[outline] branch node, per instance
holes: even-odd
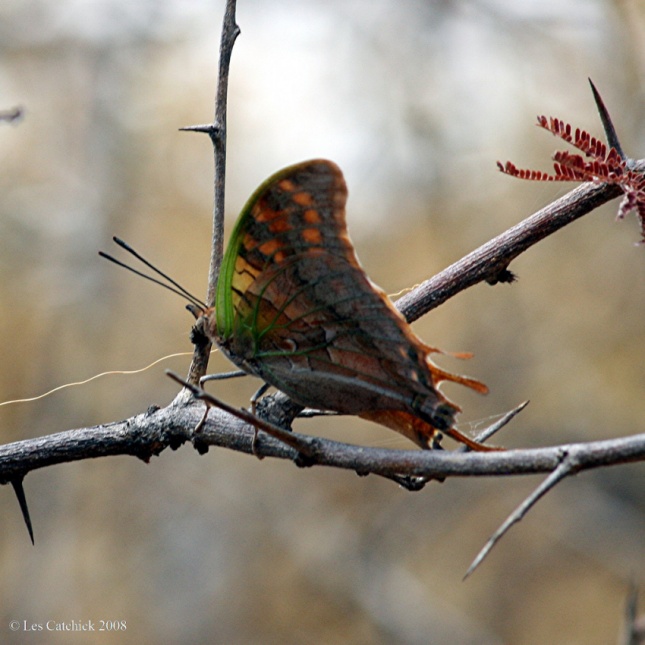
[[[316,464],[316,460],[313,456],[309,456],[301,452],[297,452],[293,460],[294,464],[299,468],[310,468]]]
[[[202,438],[198,435],[194,435],[192,441],[194,449],[197,451],[199,455],[203,455],[208,453],[210,445]]]
[[[493,286],[499,283],[511,283],[517,280],[517,276],[513,273],[505,266],[503,268],[490,273],[486,278],[486,282],[490,285]]]
[[[422,490],[428,482],[434,480],[440,483],[444,482],[444,478],[437,478],[416,476],[404,475],[397,475],[390,477],[390,478],[401,486],[401,487],[410,492],[417,492]]]

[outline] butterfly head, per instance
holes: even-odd
[[[195,317],[196,321],[191,331],[190,339],[193,344],[199,346],[203,346],[209,343],[215,342],[218,340],[214,333],[215,331],[214,318],[214,307],[202,307],[191,304],[186,305],[186,309]]]

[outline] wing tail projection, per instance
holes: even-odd
[[[440,431],[436,429],[433,425],[423,419],[408,412],[397,410],[375,410],[361,413],[359,417],[382,425],[398,432],[418,445],[423,449],[430,449],[434,440],[438,437]],[[474,440],[452,427],[449,427],[441,431],[474,451],[498,451],[502,448],[485,445]]]

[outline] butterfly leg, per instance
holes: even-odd
[[[269,388],[271,386],[267,383],[263,383],[261,387],[253,394],[250,400],[251,406],[251,412],[254,416],[256,413],[256,406],[258,401]],[[252,442],[252,452],[258,459],[262,459],[263,457],[258,450],[258,442],[259,428],[256,426],[254,426],[254,434]]]
[[[202,417],[198,423],[195,427],[193,431],[194,434],[199,434],[202,430],[207,419],[210,408],[209,404],[205,404],[205,408]]]
[[[214,374],[206,375],[200,378],[199,385],[201,389],[207,381],[216,380],[222,380],[244,376],[247,374],[240,370],[236,371]],[[204,414],[194,429],[193,433],[197,434],[200,433],[203,428],[207,418],[210,407],[207,403],[206,405]]]
[[[241,377],[247,375],[247,373],[238,369],[237,371],[206,375],[200,378],[200,387],[208,381],[215,380],[222,380]]]
[[[238,370],[239,371],[234,371],[222,373],[206,375],[200,378],[199,385],[201,389],[206,382],[213,380],[223,380],[245,376],[245,372]],[[202,430],[207,418],[210,407],[207,403],[202,417],[194,429],[194,434],[199,434]]]
[[[256,412],[256,408],[258,400],[262,397],[271,386],[265,382],[258,389],[252,396],[250,400],[251,406],[251,411],[254,415]]]

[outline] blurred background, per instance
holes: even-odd
[[[145,463],[126,456],[51,467],[28,475],[25,484],[37,540],[31,547],[11,487],[0,489],[0,642],[35,642],[22,625],[53,621],[126,620],[127,631],[100,634],[101,643],[263,643],[606,644],[618,640],[629,581],[645,587],[645,465],[639,464],[586,473],[561,484],[506,536],[472,578],[461,581],[472,558],[504,518],[541,480],[535,477],[445,481],[412,494],[376,478],[263,460],[215,449],[201,457],[187,445]],[[592,77],[609,108],[628,155],[645,155],[645,8],[638,0],[476,1],[238,0],[239,37],[232,57],[229,106],[227,221],[229,227],[253,189],[276,169],[312,157],[329,157],[343,168],[350,189],[347,223],[367,273],[389,293],[417,284],[573,187],[521,182],[498,173],[496,160],[547,170],[558,141],[534,126],[536,114],[553,115],[603,135],[586,78]],[[109,370],[136,370],[167,354],[192,351],[188,338],[192,320],[178,298],[99,259],[97,250],[112,251],[111,235],[123,237],[199,296],[205,294],[212,208],[212,152],[207,138],[177,128],[212,120],[217,54],[224,1],[4,0],[0,6],[0,109],[24,106],[24,120],[0,126],[0,401],[26,397]],[[480,378],[491,388],[487,398],[453,386],[448,392],[464,409],[459,428],[471,433],[528,398],[532,404],[496,439],[507,446],[538,446],[643,433],[645,372],[645,253],[635,217],[616,224],[614,201],[533,248],[510,267],[520,278],[514,285],[477,285],[413,325],[428,344],[476,354],[467,364],[444,356],[441,366]],[[2,443],[125,418],[171,400],[177,391],[162,369],[187,370],[187,356],[168,360],[145,373],[106,377],[35,402],[0,407]],[[325,419],[299,422],[299,430],[371,446],[411,447],[403,438],[373,424]],[[250,379],[216,386],[220,396],[243,406],[257,385]],[[41,633],[38,642],[96,642],[96,635]],[[228,370],[226,359],[213,357],[212,371]],[[9,621],[21,621],[20,632],[10,632]]]

